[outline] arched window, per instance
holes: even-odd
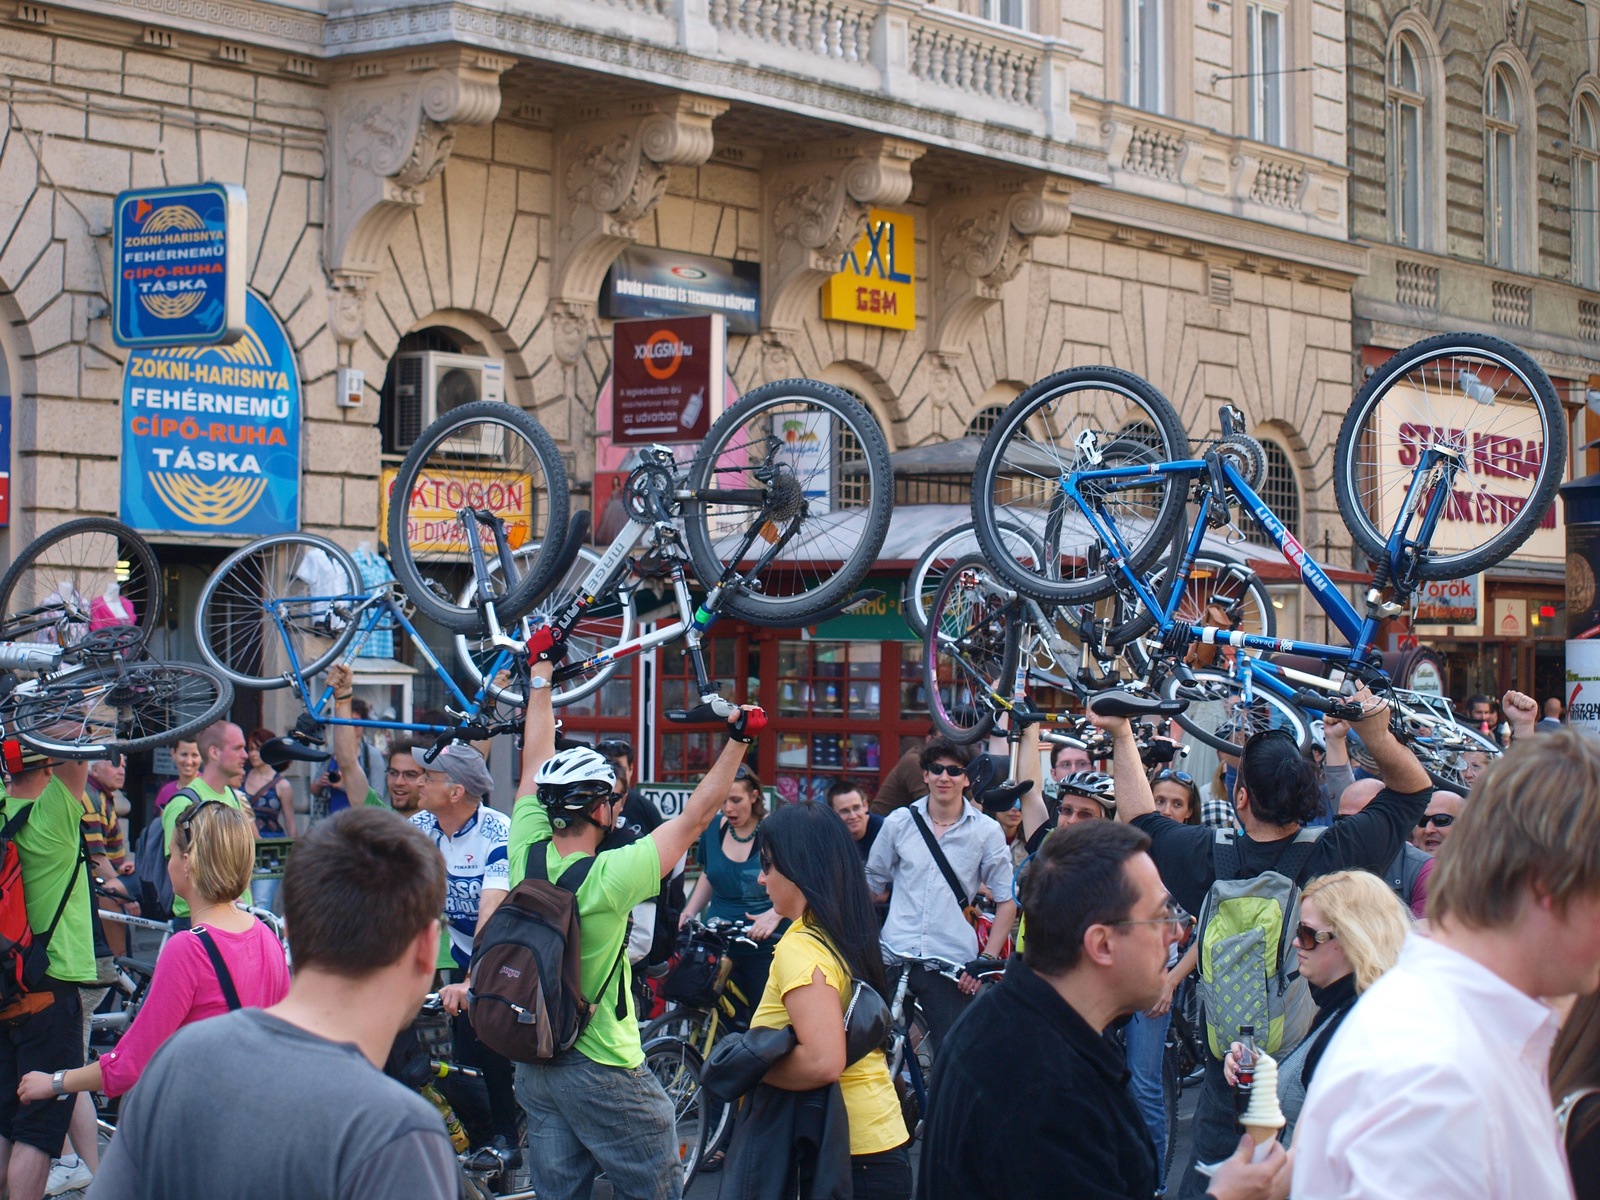
[[[1575,107],[1573,135],[1573,182],[1572,223],[1574,279],[1578,284],[1591,288],[1600,287],[1600,107],[1592,94],[1581,94]]]
[[[1163,54],[1163,0],[1124,0],[1124,101],[1131,106],[1154,112],[1162,111],[1164,87]]]
[[[1267,466],[1266,477],[1260,490],[1261,497],[1290,533],[1298,538],[1300,534],[1300,499],[1297,479],[1293,467],[1285,450],[1273,441],[1263,440]],[[1252,521],[1248,521],[1247,540],[1257,544],[1269,546],[1274,544],[1271,538]]]
[[[973,437],[986,437],[998,422],[1004,411],[1004,406],[998,405],[992,405],[981,410],[972,417],[966,429],[966,436]]]
[[[1516,177],[1517,145],[1521,115],[1518,109],[1516,88],[1508,69],[1501,66],[1492,69],[1487,87],[1485,121],[1486,162],[1485,175],[1485,251],[1488,264],[1510,269],[1517,267],[1516,243],[1517,205]]]
[[[1424,206],[1425,77],[1418,68],[1419,49],[1408,35],[1395,39],[1390,56],[1388,92],[1390,113],[1390,213],[1393,238],[1397,244],[1412,247],[1421,246]]]

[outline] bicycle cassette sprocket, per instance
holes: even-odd
[[[1262,443],[1250,435],[1236,432],[1223,437],[1218,444],[1218,454],[1233,465],[1249,487],[1259,489],[1265,481],[1267,470],[1266,455]]]

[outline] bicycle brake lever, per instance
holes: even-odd
[[[1302,689],[1294,694],[1291,701],[1299,707],[1321,712],[1335,720],[1358,721],[1367,715],[1361,704],[1356,701],[1344,701],[1306,689]]]

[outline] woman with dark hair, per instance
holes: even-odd
[[[762,783],[753,770],[741,765],[722,805],[721,818],[705,831],[698,842],[697,857],[702,873],[679,919],[680,929],[704,909],[708,918],[732,921],[751,921],[751,939],[764,944],[757,949],[736,941],[728,950],[734,964],[729,982],[744,999],[729,994],[742,1018],[748,1015],[765,986],[773,952],[773,939],[779,932],[780,917],[759,880],[760,864],[756,849],[766,813]]]
[[[293,837],[295,833],[293,792],[291,784],[277,769],[265,764],[260,755],[260,747],[277,736],[270,728],[258,727],[250,732],[246,740],[248,757],[243,789],[251,807],[258,839]],[[264,908],[274,911],[281,879],[261,879],[253,891],[253,901]]]
[[[1567,1154],[1576,1200],[1600,1200],[1600,992],[1578,998],[1552,1048],[1550,1066],[1550,1087]]]
[[[878,925],[859,856],[844,825],[825,804],[799,803],[784,806],[763,823],[760,849],[761,879],[778,913],[793,922],[778,943],[766,987],[751,1023],[755,1028],[793,1028],[799,1043],[767,1072],[764,1083],[790,1091],[808,1091],[839,1082],[848,1119],[854,1200],[908,1200],[912,1193],[907,1129],[883,1053],[874,1049],[847,1063],[845,1014],[857,979],[888,999],[888,988],[879,946]]]
[[[1153,796],[1158,812],[1181,824],[1200,825],[1201,800],[1197,781],[1186,772],[1168,767],[1164,767],[1152,772],[1150,779]]]

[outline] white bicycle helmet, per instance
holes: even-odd
[[[1115,812],[1114,778],[1108,773],[1093,771],[1079,771],[1069,775],[1059,781],[1060,790],[1096,800],[1109,812]]]
[[[606,758],[590,747],[578,746],[559,751],[540,766],[534,780],[538,801],[549,813],[553,824],[560,829],[574,819],[584,818],[594,805],[612,795],[616,778],[614,769]]]

